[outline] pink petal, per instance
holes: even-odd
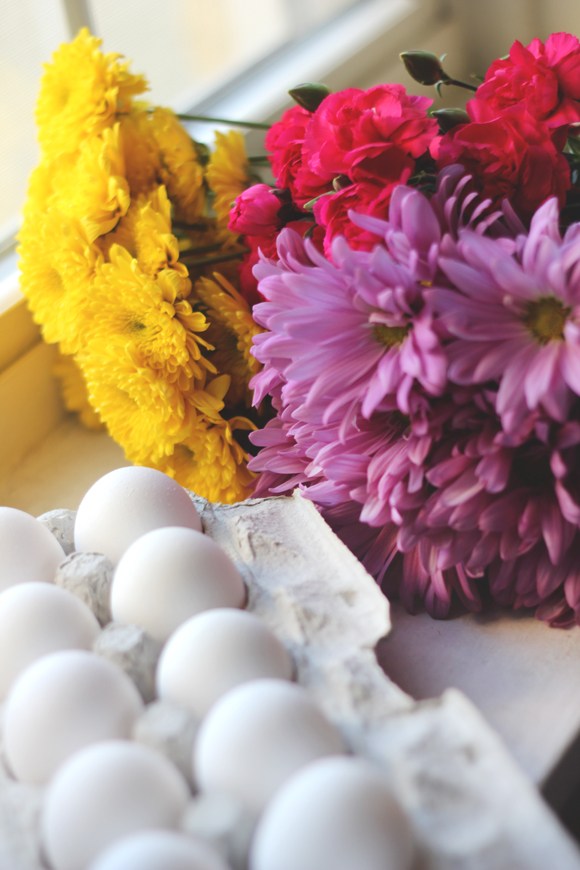
[[[528,407],[533,410],[538,407],[544,394],[549,390],[552,382],[557,376],[557,364],[560,353],[559,342],[550,342],[543,347],[540,347],[532,357],[528,356],[529,362],[524,381],[524,391]]]
[[[560,366],[563,377],[570,388],[578,395],[580,395],[580,345],[566,342],[566,346],[563,350],[560,359]]]

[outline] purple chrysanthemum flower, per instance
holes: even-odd
[[[512,249],[469,231],[460,232],[457,241],[447,238],[439,262],[449,281],[449,287],[433,289],[433,300],[442,322],[454,339],[447,346],[450,379],[458,384],[469,385],[497,381],[496,407],[506,432],[520,440],[526,437],[534,413],[540,411],[558,422],[566,421],[574,398],[580,395],[580,233],[574,224],[562,238],[558,230],[559,211],[556,199],[544,203],[534,216],[529,233],[518,238]]]
[[[249,465],[261,474],[258,493],[283,492],[298,486],[317,504],[336,531],[391,594],[394,588],[410,611],[424,606],[435,616],[446,616],[455,598],[469,609],[479,610],[483,588],[501,605],[536,608],[537,615],[555,625],[580,624],[580,371],[576,298],[580,299],[579,228],[571,227],[562,240],[557,229],[553,205],[543,206],[527,235],[508,213],[497,213],[474,195],[469,182],[456,167],[441,175],[433,199],[403,185],[393,193],[389,222],[367,217],[352,218],[378,237],[373,252],[352,251],[343,240],[335,240],[331,262],[289,230],[279,234],[277,263],[264,261],[255,269],[265,301],[253,309],[265,332],[255,338],[255,355],[265,366],[253,382],[256,403],[269,394],[278,416],[250,438],[261,449]],[[531,365],[536,381],[521,365]]]
[[[361,413],[367,418],[378,409],[409,411],[410,394],[417,387],[435,396],[443,392],[446,381],[446,362],[425,296],[425,286],[406,268],[396,263],[383,247],[377,246],[372,253],[352,251],[341,238],[333,246],[333,262],[326,260],[307,240],[299,251],[302,242],[291,230],[281,231],[278,241],[278,263],[259,263],[255,270],[265,302],[255,305],[253,314],[257,322],[270,331],[257,337],[253,353],[267,367],[252,382],[258,396],[262,396],[262,381],[272,378],[271,369],[283,374],[282,398],[285,403],[293,402],[293,396],[323,423]],[[427,214],[432,218],[427,199],[411,190],[410,195],[420,197]]]
[[[429,285],[441,276],[438,261],[442,239],[447,236],[455,239],[462,230],[469,229],[478,235],[503,240],[500,244],[505,244],[512,250],[512,239],[526,230],[506,201],[501,210],[493,206],[491,200],[482,198],[476,190],[472,179],[460,165],[452,164],[438,174],[435,192],[428,201],[420,191],[403,185],[396,188],[391,197],[388,221],[368,215],[349,213],[351,220],[362,228],[375,234],[384,245],[395,262],[405,267],[419,281]]]
[[[463,403],[445,402],[447,415],[443,427],[439,418],[438,439],[423,462],[415,462],[416,439],[411,429],[370,456],[363,483],[350,492],[361,508],[357,518],[367,526],[358,539],[352,511],[346,524],[343,512],[329,511],[328,520],[356,552],[389,593],[396,591],[410,611],[425,606],[433,616],[446,616],[455,597],[468,609],[479,610],[481,589],[487,588],[492,599],[504,606],[536,608],[538,616],[560,626],[580,622],[580,423],[570,422],[561,427],[538,422],[529,438],[521,445],[510,444],[490,403],[486,409],[480,401],[467,401]],[[389,543],[381,554],[380,541]]]

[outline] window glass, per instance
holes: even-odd
[[[24,198],[28,176],[37,159],[34,111],[43,64],[80,24],[87,22],[94,33],[102,38],[104,51],[121,52],[132,61],[132,70],[146,75],[151,87],[149,97],[153,102],[183,110],[208,96],[213,91],[236,78],[243,70],[352,5],[354,0],[239,0],[122,0],[0,0],[0,249],[0,254],[11,245]]]
[[[37,159],[36,135],[34,121],[34,108],[43,62],[47,60],[59,43],[68,38],[62,5],[58,0],[0,0],[0,192],[0,253],[3,240],[12,235],[16,227],[29,171]]]
[[[151,97],[154,102],[180,107],[204,96],[209,91],[273,50],[284,42],[289,32],[288,7],[284,0],[173,0],[163,4],[156,0],[94,0],[89,6],[95,33],[104,38],[104,49],[121,51],[133,61],[133,68],[146,74],[151,87]],[[140,27],[133,26],[138,19]]]

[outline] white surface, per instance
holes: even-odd
[[[543,782],[580,730],[580,694],[577,689],[580,666],[580,628],[565,630],[551,628],[528,615],[505,612],[478,616],[466,615],[446,621],[435,621],[425,613],[413,617],[396,604],[392,608],[393,630],[379,646],[379,659],[386,673],[403,689],[417,699],[434,698],[450,686],[460,689],[473,701],[500,735],[523,770],[537,785]]]

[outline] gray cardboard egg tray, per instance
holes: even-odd
[[[409,817],[417,847],[416,870],[534,870],[580,868],[580,852],[473,704],[457,690],[447,690],[439,699],[417,702],[400,690],[379,667],[374,651],[377,642],[390,631],[389,604],[369,575],[330,530],[311,503],[296,494],[289,497],[250,500],[235,506],[215,505],[193,496],[206,532],[234,559],[249,588],[248,608],[265,621],[293,654],[298,679],[341,731],[352,751],[371,760],[381,771]],[[5,772],[0,774],[0,870],[38,870],[42,865],[38,859],[37,823],[42,790],[14,782]]]

